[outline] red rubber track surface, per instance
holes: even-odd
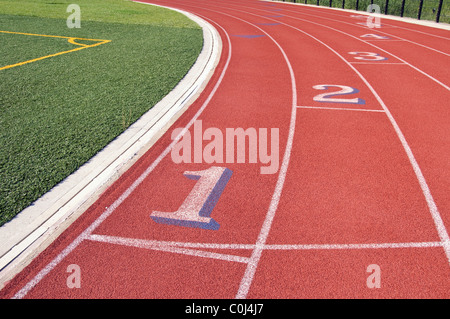
[[[450,293],[450,131],[450,31],[383,19],[381,28],[371,29],[357,23],[366,21],[348,12],[305,6],[250,0],[196,0],[158,1],[147,2],[180,9],[199,15],[218,30],[223,44],[221,60],[204,92],[144,156],[115,183],[73,224],[0,292],[2,298],[376,298],[450,298]],[[261,163],[174,163],[169,152],[173,129],[187,127],[193,137],[195,119],[202,121],[203,131],[207,128],[270,128],[279,128],[279,170],[274,174],[260,174]],[[197,182],[183,176],[183,172],[204,170],[212,166],[226,167],[233,172],[211,215],[220,225],[218,231],[157,223],[150,218],[152,211],[175,212]],[[316,85],[341,85],[359,90],[342,98],[362,98],[366,104],[333,103],[314,100],[319,94],[334,92],[315,89]],[[77,264],[81,271],[81,288],[69,289],[67,266]],[[376,264],[380,270],[380,288],[369,288],[367,267]],[[349,52],[369,52],[387,60],[356,59],[364,55]]]

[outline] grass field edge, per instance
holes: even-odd
[[[206,21],[190,13],[168,7],[166,8],[180,12],[195,22],[202,28],[203,36],[203,48],[195,63],[184,77],[173,90],[138,120],[86,163],[21,212],[9,222],[0,227],[0,290],[11,279],[27,265],[88,208],[95,200],[148,150],[170,127],[198,97],[206,86],[215,70],[221,56],[222,44],[220,37],[216,29]]]

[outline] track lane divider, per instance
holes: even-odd
[[[228,8],[231,10],[271,20],[294,29],[310,37],[327,48],[349,66],[364,83],[374,96],[379,103],[388,118],[398,137],[407,156],[418,181],[430,212],[447,259],[450,266],[450,237],[437,207],[425,178],[404,135],[390,111],[384,102],[372,86],[367,80],[354,66],[335,50],[325,43],[314,36],[296,27],[284,22],[246,11]],[[237,297],[245,297],[248,291],[251,281],[250,277],[253,278],[255,267],[249,264],[252,269],[253,273],[249,271],[245,274],[239,291]],[[392,54],[391,55],[415,69],[421,73],[427,76],[448,90],[450,90],[450,88],[426,73],[413,66],[402,59]],[[361,41],[366,42],[344,32],[312,21],[311,23],[328,28],[357,39]],[[259,261],[262,251],[262,247],[258,247],[256,254],[255,259]],[[268,227],[273,219],[273,213],[271,213],[269,218]],[[303,21],[310,22],[304,19],[297,19]],[[386,50],[379,49],[389,54]],[[264,30],[261,30],[269,36]],[[289,60],[286,55],[287,62]],[[295,111],[293,115],[295,118]],[[281,52],[285,55],[284,51]]]
[[[226,62],[221,74],[209,95],[200,108],[191,120],[172,142],[158,157],[134,182],[114,203],[110,206],[85,230],[68,246],[60,253],[29,282],[14,295],[12,299],[23,299],[29,291],[34,287],[64,259],[68,255],[85,240],[89,239],[92,233],[105,219],[111,215],[114,211],[144,180],[156,167],[162,160],[166,156],[170,153],[172,149],[195,122],[204,110],[206,108],[220,86],[228,68],[232,54],[231,42],[228,33],[218,24],[212,21],[214,23],[220,28],[222,29],[226,36],[229,48]]]

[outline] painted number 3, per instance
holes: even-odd
[[[371,52],[349,52],[349,54],[353,55],[357,55],[353,58],[355,59],[365,61],[382,61],[387,60],[387,58],[379,55],[379,54]]]
[[[232,174],[231,170],[221,167],[211,167],[202,171],[186,171],[183,175],[192,180],[197,180],[195,185],[177,211],[173,212],[165,212],[153,211],[150,216],[152,220],[158,223],[188,227],[215,230],[219,229],[219,225],[215,220],[210,217],[211,213],[220,197]]]

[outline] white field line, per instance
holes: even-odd
[[[329,26],[319,23],[293,16],[287,15],[283,15],[286,17],[306,22],[324,27],[337,32],[341,33],[358,40],[371,46],[379,50],[388,54],[409,66],[415,70],[429,78],[446,89],[450,91],[450,87],[446,85],[432,76],[418,68],[409,63],[403,59],[393,54],[388,51],[381,48],[370,42],[372,40],[364,40],[360,38]],[[263,16],[252,13],[248,13],[250,14],[271,20],[298,30],[299,31],[307,35],[313,37],[304,31],[297,28],[289,24]],[[266,10],[249,7],[243,6],[239,7],[244,7],[261,11],[268,11]],[[234,9],[228,8],[231,10],[239,11],[244,13],[245,11]],[[450,54],[440,52],[446,55],[450,56]],[[391,40],[380,40],[383,41],[393,41]]]
[[[444,24],[439,24],[431,25],[432,21],[425,21],[427,24],[423,24],[424,20],[418,20],[410,18],[407,18],[389,15],[380,14],[376,15],[382,19],[399,21],[405,23],[409,23],[438,29],[443,30],[450,30],[447,28],[441,28]],[[385,26],[407,30],[413,32],[419,33],[434,37],[440,38],[446,40],[450,40],[450,38],[426,32],[404,27],[384,23]],[[358,14],[362,16],[368,17],[372,15],[371,13],[363,11],[359,11],[348,9],[332,8],[321,6],[322,8],[344,12],[349,12],[354,14]],[[345,15],[329,12],[324,11],[320,13],[323,13],[334,16],[344,18],[348,18],[348,16],[343,16]],[[295,4],[302,6],[306,6],[305,4],[297,3]],[[311,7],[312,9],[316,7]],[[311,12],[315,10],[310,10]]]
[[[206,258],[216,259],[233,262],[248,263],[249,258],[235,255],[223,254],[182,247],[178,247],[174,245],[169,245],[160,243],[157,241],[153,241],[138,239],[128,238],[124,238],[112,236],[96,235],[91,235],[86,239],[93,241],[112,244],[146,249],[151,250],[168,252]]]
[[[377,41],[392,42],[403,42],[406,40],[398,39],[367,39],[364,41]]]
[[[236,299],[242,299],[246,298],[252,282],[267,239],[269,234],[272,223],[280,200],[289,163],[293,142],[295,130],[296,112],[297,106],[297,91],[295,78],[292,66],[284,50],[274,38],[260,27],[247,21],[232,15],[202,7],[201,9],[203,9],[225,15],[248,24],[258,29],[274,42],[281,52],[289,70],[291,84],[292,96],[291,115],[286,146],[277,181],[273,195],[265,218],[257,240],[243,277],[242,277],[238,292],[237,291]],[[188,5],[192,7],[199,8],[198,6]]]
[[[369,28],[361,25],[358,25],[358,23],[349,22],[330,18],[325,17],[315,14],[311,14],[292,10],[288,10],[284,9],[283,11],[285,11],[311,16],[318,18],[324,19],[341,23],[355,26],[366,29],[371,30],[373,30]],[[380,30],[377,30],[377,32],[399,39],[401,41],[409,42],[416,45],[423,47],[441,54],[448,56],[450,56],[450,54],[422,44],[417,42],[406,39],[403,38]],[[386,18],[386,17],[382,15],[378,15],[381,19]],[[447,40],[449,40],[449,38],[441,37],[442,36],[437,36],[438,37]],[[388,25],[391,27],[399,28],[396,26]],[[429,34],[432,36],[436,36],[436,35]],[[425,32],[420,32],[423,33]]]
[[[155,168],[172,149],[175,144],[180,140],[183,135],[196,120],[207,106],[219,87],[224,77],[231,58],[231,42],[227,32],[219,25],[213,22],[225,32],[229,46],[228,57],[226,63],[218,80],[213,89],[204,103],[184,129],[158,157],[134,182],[113,204],[109,207],[84,231],[67,247],[59,254],[27,284],[20,290],[16,293],[13,299],[21,299],[34,287],[55,267],[83,241],[88,238],[93,231],[109,216],[113,213],[116,208],[132,193]]]
[[[209,243],[187,242],[165,241],[130,238],[95,234],[92,234],[86,238],[88,240],[147,249],[154,249],[154,247],[162,247],[185,248],[195,249],[246,250],[252,250],[256,248],[256,244]],[[358,249],[382,249],[405,248],[426,248],[443,247],[441,242],[430,241],[430,242],[377,243],[351,244],[266,244],[263,246],[264,250],[335,250]],[[229,259],[225,258],[218,258],[230,261],[247,262],[248,258],[242,257],[245,259],[239,260],[232,259],[239,256],[224,254],[219,255],[234,257]],[[174,253],[183,253],[183,251],[177,251],[173,250]],[[205,255],[199,257],[209,257]],[[210,258],[216,258],[215,256]]]
[[[56,229],[61,230],[69,224],[67,221],[75,218],[82,213],[83,208],[98,195],[100,191],[113,182],[123,169],[128,166],[147,148],[157,139],[158,135],[169,127],[171,121],[179,117],[193,100],[203,89],[202,84],[208,79],[214,68],[220,53],[220,46],[216,46],[211,50],[215,35],[210,26],[191,15],[190,17],[202,26],[205,43],[197,60],[186,75],[173,90],[96,155],[74,172],[24,210],[8,223],[0,227],[0,286],[4,285],[21,265],[27,262],[37,247],[54,235]]]
[[[288,244],[266,245],[264,249],[269,250],[332,250],[339,249],[337,250],[356,249],[377,249],[400,248],[424,248],[441,247],[444,245],[440,242],[408,242],[406,243],[380,243],[358,244]]]
[[[413,154],[411,149],[397,123],[387,107],[376,91],[359,71],[340,54],[329,46],[320,40],[306,32],[288,24],[281,22],[281,23],[309,36],[323,45],[335,54],[355,72],[366,85],[375,97],[382,107],[391,123],[406,153],[421,188],[429,209],[431,215],[435,224],[436,229],[441,241],[447,258],[450,265],[450,238],[431,193],[425,178]],[[248,14],[253,14],[249,12],[244,12]],[[266,19],[273,20],[273,19],[266,18]],[[450,90],[450,88],[443,86]]]
[[[114,204],[106,211],[87,229],[70,245],[49,264],[39,273],[45,273],[44,275],[53,269],[59,262],[61,260],[77,246],[81,241],[85,239],[90,239],[91,233],[102,221],[107,218],[117,206],[139,185],[143,181],[138,182],[138,180],[126,191],[130,190],[129,193],[125,192],[115,203],[119,204],[114,208]],[[398,248],[402,246],[407,247],[409,243],[403,244],[365,244],[341,245],[268,245],[262,245],[257,243],[254,247],[261,249],[265,249],[265,247],[273,247],[273,249],[284,249],[287,247],[312,247],[316,246],[331,247],[340,247],[344,248],[355,247],[353,248],[360,247],[370,247],[366,245],[376,245],[372,247],[377,247],[377,245],[383,245],[378,248],[388,247],[389,246]],[[445,243],[432,243],[416,243],[415,246],[418,247],[428,247],[445,246]],[[231,56],[231,44],[228,38],[229,46],[230,50],[229,59]],[[216,86],[211,94],[214,93],[219,83],[219,80]],[[220,79],[221,80],[226,68],[224,68],[223,72]],[[148,169],[152,168],[149,173],[154,169],[153,165]],[[227,36],[228,37],[228,35],[225,30],[221,27]],[[34,281],[32,280],[26,287]],[[35,284],[28,288],[31,289]],[[205,103],[209,102],[209,98]],[[106,214],[109,210],[110,214]],[[194,122],[194,119],[189,123]],[[181,138],[181,133],[178,139]],[[226,66],[228,66],[228,59]],[[173,142],[168,148],[172,146]],[[167,155],[168,151],[163,157]],[[173,141],[176,142],[177,138]],[[17,293],[16,296],[21,294]],[[142,177],[145,178],[146,176]],[[137,185],[134,187],[132,186]],[[121,200],[119,199],[124,198]],[[64,252],[69,251],[66,253]]]
[[[399,63],[393,62],[350,62],[348,63],[355,64],[363,64],[380,65],[408,65],[402,62],[397,62]]]
[[[413,29],[406,28],[404,27],[391,25],[389,24],[384,24],[389,27],[393,27],[410,31],[427,35],[428,36],[436,37],[445,40],[450,40],[450,38],[429,33]]]
[[[379,109],[361,109],[345,108],[325,107],[307,106],[297,106],[297,108],[304,109],[315,109],[332,110],[351,111],[373,112],[383,113],[386,111]]]
[[[428,206],[445,253],[450,265],[450,240],[449,236],[439,212],[430,191],[424,176],[403,134],[391,113],[383,101],[375,90],[366,79],[355,67],[336,51],[322,41],[310,34],[291,25],[284,22],[256,14],[246,11],[228,8],[228,9],[255,16],[268,20],[274,21],[292,28],[310,37],[327,48],[336,55],[353,70],[369,89],[380,104],[392,125],[406,153],[420,186]],[[270,208],[257,243],[257,247],[252,255],[237,296],[239,298],[245,298],[252,280],[254,273],[256,270],[257,263],[252,262],[252,260],[259,261],[264,246],[262,244],[260,239],[267,239],[268,231],[265,227],[267,222],[269,229],[274,215]],[[432,77],[427,75],[448,89],[450,89]],[[274,41],[265,31],[255,26],[267,35]],[[207,10],[229,15],[224,13],[208,9]],[[313,23],[332,29],[334,29],[324,25]],[[414,68],[425,74],[426,73],[410,65]],[[285,53],[280,46],[280,48],[285,56]],[[349,35],[350,36],[362,41],[356,37]],[[309,20],[299,19],[307,22]],[[289,62],[287,56],[284,58]],[[278,204],[279,197],[275,203]],[[397,58],[406,63],[403,59]],[[282,173],[282,169],[280,169],[280,174]],[[346,33],[336,30],[344,34]]]
[[[289,70],[290,78],[291,82],[292,96],[291,115],[287,142],[274,192],[263,224],[254,249],[247,265],[247,267],[243,277],[242,277],[238,292],[237,291],[236,299],[241,299],[246,298],[252,282],[266,242],[278,205],[284,185],[290,158],[294,138],[296,117],[297,93],[296,83],[293,68],[286,54],[281,46],[273,37],[258,26],[247,21],[231,15],[220,12],[217,13],[229,16],[253,26],[268,36],[275,44],[281,52]]]

